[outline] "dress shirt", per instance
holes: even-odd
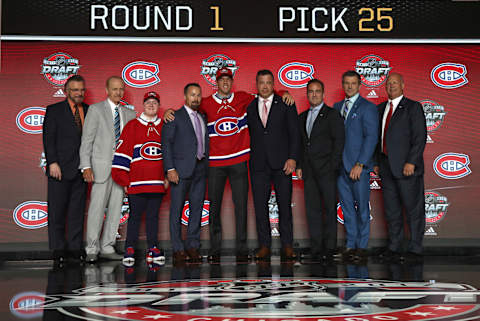
[[[354,104],[358,98],[359,97],[359,93],[358,93],[353,96],[349,98],[346,97],[344,101],[343,107],[341,113],[341,115],[343,115],[343,111],[345,107],[345,103],[348,98],[349,102],[349,108],[345,117],[345,119],[347,119],[350,112],[351,111]]]
[[[113,123],[115,123],[115,109],[117,105],[115,105],[108,97],[107,100],[112,112],[112,115]],[[120,108],[121,104],[119,103],[118,103],[119,108],[120,124],[120,131],[124,130],[123,129],[123,123],[122,114],[120,112]]]
[[[83,105],[80,103],[78,106],[79,113],[81,121],[82,127],[84,123],[84,112]],[[67,99],[69,105],[73,115],[75,115],[75,106],[74,102],[69,99]]]
[[[399,103],[403,97],[403,95],[400,96],[391,100],[389,99],[386,105],[385,110],[383,114],[382,123],[382,134],[381,138],[382,146],[381,146],[383,151],[383,146],[384,132],[386,119],[388,115],[390,108],[390,103],[394,104],[393,105],[392,118],[395,111],[399,104]]]
[[[258,110],[260,118],[262,118],[264,107],[264,98],[260,96],[258,96]],[[267,118],[268,120],[268,116],[271,109],[273,98],[274,94],[273,94],[266,98],[267,102],[266,101],[267,111]]]
[[[314,123],[319,112],[323,106],[324,104],[324,102],[320,103],[322,104],[312,107],[311,106],[307,115],[306,124],[306,129],[308,135],[308,128],[311,121],[312,123],[312,130],[313,128],[313,123]]]
[[[196,130],[195,121],[195,114],[198,114],[201,126],[201,134],[204,151],[203,151],[205,156],[205,134],[206,130],[204,121],[202,116],[196,111],[185,105],[184,106],[188,113],[194,130]]]

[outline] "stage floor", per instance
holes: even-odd
[[[304,320],[327,321],[418,320],[479,320],[480,314],[480,257],[432,257],[424,257],[424,262],[406,263],[383,263],[371,257],[366,264],[320,263],[301,262],[293,264],[282,264],[277,257],[273,257],[271,264],[236,264],[233,257],[223,257],[221,264],[202,263],[197,265],[173,266],[169,260],[162,266],[149,266],[142,260],[131,268],[126,268],[119,262],[103,262],[83,265],[68,264],[63,267],[54,267],[52,261],[3,262],[0,268],[1,294],[0,320],[140,320],[239,321],[258,320],[297,321]]]

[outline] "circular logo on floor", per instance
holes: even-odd
[[[451,283],[382,281],[366,279],[288,279],[197,280],[193,281],[159,282],[131,285],[102,285],[80,289],[64,295],[49,295],[41,306],[45,310],[54,309],[71,316],[76,316],[85,320],[151,320],[202,321],[305,321],[362,321],[385,320],[435,320],[443,318],[453,318],[461,314],[464,321],[480,316],[479,305],[477,300],[480,291],[468,285]]]

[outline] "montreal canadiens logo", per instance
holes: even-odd
[[[467,70],[466,66],[462,64],[452,63],[443,63],[434,67],[431,72],[431,79],[433,83],[437,86],[441,88],[448,89],[452,89],[461,87],[468,83],[468,79],[466,78]]]
[[[420,101],[423,108],[426,120],[427,131],[430,133],[440,128],[444,121],[444,118],[446,114],[444,107],[440,105],[434,101],[429,99],[425,99]]]
[[[14,209],[13,214],[13,218],[16,224],[21,227],[28,229],[37,229],[48,225],[48,207],[47,202],[33,201],[28,201],[20,204]]]
[[[23,292],[16,295],[10,300],[9,307],[10,311],[17,317],[24,319],[37,318],[42,316],[43,312],[43,308],[41,307],[45,301],[45,295],[38,292],[31,291],[27,292]]]
[[[361,58],[361,59],[356,62],[356,66],[355,70],[360,74],[362,84],[369,87],[377,87],[381,85],[385,81],[388,76],[391,69],[389,61],[385,60],[379,56],[371,54]]]
[[[156,84],[160,82],[158,75],[159,70],[159,66],[157,63],[141,61],[135,61],[125,66],[122,71],[122,77],[126,84],[132,87],[139,88],[144,88],[149,87]]]
[[[202,211],[201,222],[201,226],[204,226],[209,224],[209,219],[210,201],[206,200],[205,199]],[[182,213],[181,222],[182,224],[187,226],[189,221],[190,211],[189,205],[189,201],[185,201],[184,207]]]
[[[337,203],[337,221],[342,224],[344,224],[344,214],[340,203],[341,202]],[[370,220],[373,220],[373,218],[371,214],[370,216]],[[371,205],[369,201],[369,207],[371,211]],[[356,206],[355,207],[356,209]]]
[[[215,122],[214,129],[216,134],[220,136],[229,136],[233,135],[239,131],[238,123],[238,119],[234,117],[223,117]]]
[[[24,132],[30,134],[41,134],[43,130],[43,123],[46,111],[46,109],[42,107],[28,107],[18,112],[16,119],[16,124],[19,129]]]
[[[435,224],[442,220],[445,216],[449,205],[448,200],[445,196],[433,191],[426,191],[425,194],[425,204],[426,224]]]
[[[476,320],[480,314],[476,298],[480,293],[476,288],[465,284],[425,282],[405,282],[381,280],[361,279],[260,278],[251,279],[193,280],[169,281],[122,285],[106,284],[76,290],[72,293],[49,295],[39,307],[45,311],[51,310],[88,320],[164,320],[187,321],[366,321],[391,320],[458,320],[459,315],[464,320]]]
[[[162,158],[162,153],[161,144],[157,142],[147,142],[142,145],[140,149],[140,155],[143,159],[148,160],[154,161],[161,160]]]
[[[225,55],[221,54],[214,54],[203,60],[201,68],[201,74],[208,83],[213,86],[217,86],[216,79],[216,72],[220,69],[225,67],[231,70],[234,78],[237,68],[236,61]]]
[[[453,153],[445,153],[440,155],[435,159],[433,164],[433,168],[437,175],[443,178],[448,179],[458,179],[467,176],[472,172],[468,166],[470,162],[469,156],[465,154]]]
[[[78,73],[78,71],[80,68],[79,64],[79,60],[66,53],[59,52],[51,55],[43,60],[42,70],[41,72],[44,76],[47,81],[52,84],[60,87],[64,85],[69,77]]]
[[[278,74],[278,78],[283,85],[287,87],[294,88],[301,88],[306,87],[309,80],[313,79],[314,69],[312,64],[296,62],[291,62],[284,65],[279,69]]]

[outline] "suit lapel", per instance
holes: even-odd
[[[270,123],[274,120],[271,119],[274,117],[274,112],[275,114],[277,107],[278,109],[278,101],[276,96],[274,96],[272,100],[272,101],[269,113],[267,118],[267,122],[265,128],[268,128]],[[257,109],[258,111],[258,108]],[[260,121],[261,123],[261,120]]]
[[[407,100],[403,96],[397,107],[392,115],[392,117],[390,120],[389,125],[389,129],[393,123],[394,124],[404,111],[405,109],[405,101]]]
[[[64,107],[64,119],[72,125],[68,127],[70,128],[78,134],[80,134],[80,132],[78,128],[76,122],[75,124],[75,119],[70,107],[68,100],[65,100]]]
[[[114,131],[113,116],[111,108],[107,100],[105,100],[103,105],[103,109],[104,109],[102,114],[104,118],[104,120],[107,126],[110,130],[108,130],[108,131],[114,139]]]
[[[184,118],[185,123],[186,121],[186,125],[189,129],[190,127],[191,135],[192,133],[194,137],[196,137],[195,130],[192,123],[188,112],[185,106],[183,106],[181,110],[183,110]]]
[[[320,122],[325,118],[327,113],[328,113],[328,110],[325,109],[326,107],[325,103],[321,108],[317,115],[312,126],[311,134],[313,133],[315,128],[317,127],[319,122]]]
[[[349,123],[353,117],[353,115],[357,113],[358,108],[360,104],[360,97],[361,99],[360,95],[356,100],[348,114],[347,118],[345,122],[345,124]],[[342,106],[343,108],[343,105]]]

